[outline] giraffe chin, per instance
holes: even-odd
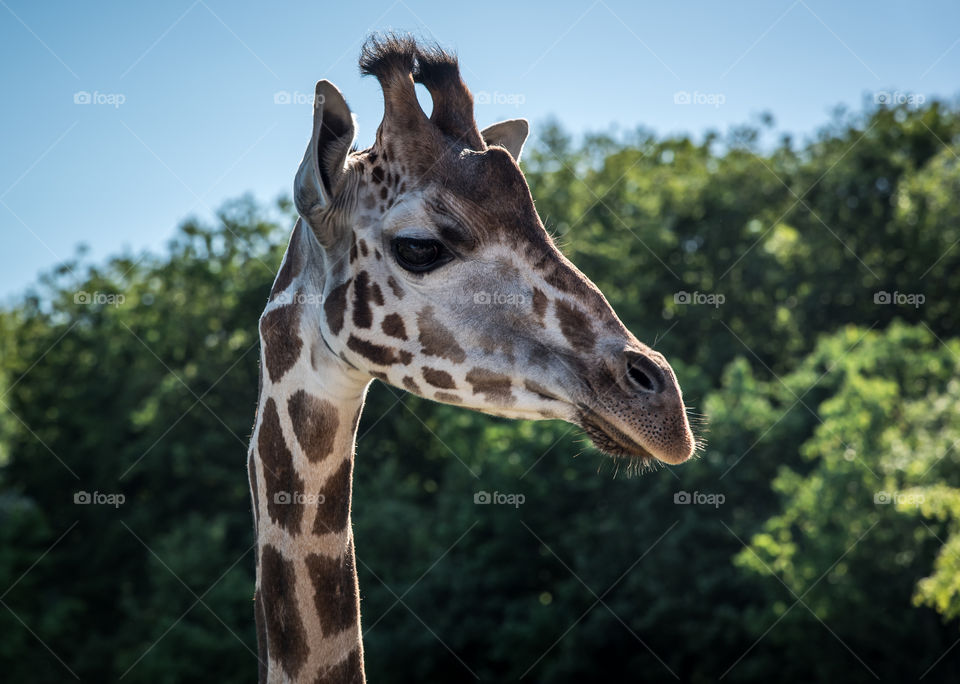
[[[601,418],[594,413],[580,415],[580,426],[591,440],[597,449],[606,454],[613,457],[635,459],[639,461],[641,465],[646,466],[658,460],[671,464],[677,462],[663,458],[659,458],[620,430]]]

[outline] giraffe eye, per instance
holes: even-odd
[[[400,266],[412,272],[426,272],[434,269],[446,263],[452,259],[452,255],[439,240],[419,238],[399,237],[392,240],[392,246],[395,257]]]

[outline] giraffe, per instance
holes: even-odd
[[[601,451],[633,463],[683,463],[696,447],[676,377],[665,358],[629,333],[599,290],[558,251],[541,222],[518,162],[529,129],[525,119],[507,120],[480,131],[474,121],[472,96],[461,78],[456,57],[438,47],[425,47],[408,37],[371,36],[360,53],[361,72],[380,81],[385,110],[372,147],[353,150],[356,122],[340,91],[326,80],[317,83],[311,139],[294,181],[294,201],[299,215],[259,324],[261,347],[260,389],[248,460],[257,544],[257,577],[254,597],[262,682],[364,682],[358,587],[350,512],[356,432],[367,389],[374,378],[426,398],[514,419],[562,419],[582,427]],[[434,104],[429,118],[414,93],[417,81],[427,87]]]

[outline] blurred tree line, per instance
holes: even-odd
[[[762,129],[747,127],[696,141],[637,132],[623,137],[591,136],[576,143],[554,124],[545,128],[524,165],[539,211],[567,254],[604,291],[628,327],[671,359],[708,443],[699,459],[681,467],[623,478],[568,424],[508,422],[438,405],[375,382],[360,426],[354,510],[368,674],[370,681],[597,681],[712,681],[960,681],[960,410],[958,295],[960,291],[960,108],[937,101],[922,108],[875,108],[860,114],[838,113],[811,141],[761,148]],[[257,396],[257,322],[294,218],[288,202],[266,209],[246,197],[222,208],[217,226],[186,221],[165,254],[126,255],[98,264],[67,262],[0,313],[0,662],[6,681],[250,681],[256,672],[252,601],[254,552],[244,455]],[[475,492],[523,493],[521,507],[474,505]],[[117,495],[111,503],[81,503],[94,495]]]

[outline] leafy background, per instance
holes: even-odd
[[[510,422],[438,405],[375,382],[360,427],[354,506],[368,676],[371,681],[595,681],[599,669],[609,681],[959,681],[960,595],[960,395],[957,297],[960,292],[960,108],[936,100],[918,108],[872,106],[859,113],[838,111],[812,140],[759,147],[763,124],[695,141],[644,132],[573,140],[554,124],[544,128],[523,164],[540,212],[566,253],[602,288],[628,327],[672,359],[688,400],[701,415],[707,446],[696,462],[624,478],[567,424]],[[252,602],[254,553],[244,456],[254,410],[258,358],[256,324],[294,217],[287,200],[267,208],[243,197],[223,207],[216,226],[187,220],[163,254],[127,254],[92,264],[80,252],[0,312],[0,663],[6,681],[254,681],[256,669]],[[479,490],[524,494],[520,507],[474,505]],[[122,506],[76,505],[79,491],[123,494]],[[679,491],[715,496],[718,505],[674,503]],[[718,306],[678,302],[683,292],[724,297]]]

